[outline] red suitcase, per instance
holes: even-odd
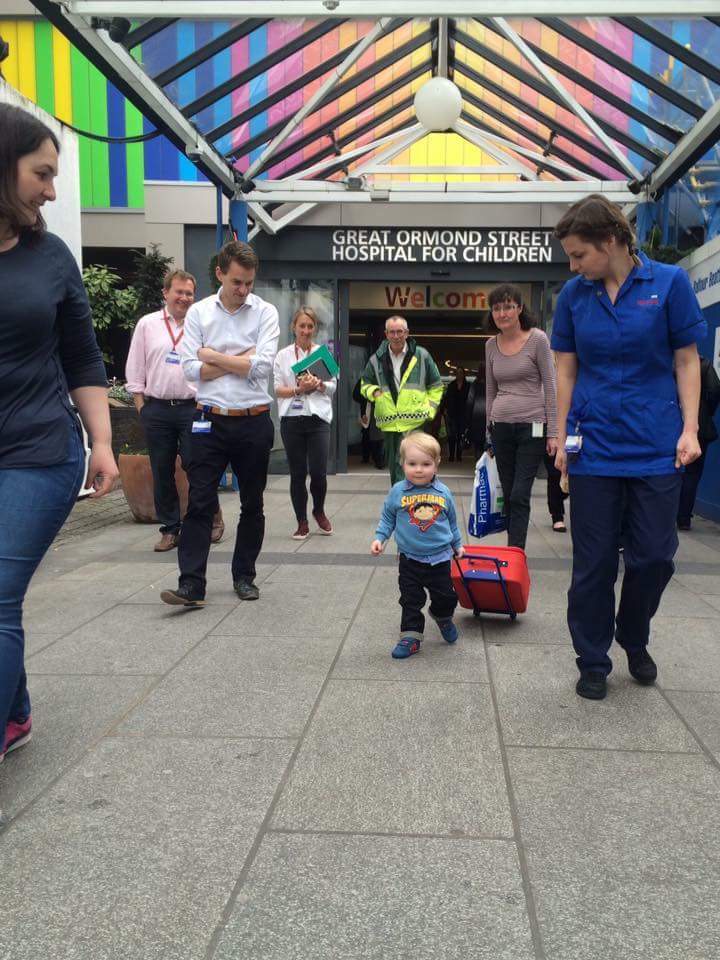
[[[526,611],[529,597],[530,579],[525,551],[516,547],[466,546],[463,558],[453,560],[452,571],[453,585],[461,606],[472,610],[477,618],[482,613],[496,613],[509,615],[513,621],[517,614]]]

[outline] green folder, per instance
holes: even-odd
[[[291,367],[293,373],[297,376],[304,374],[310,374],[325,382],[339,375],[339,367],[327,346],[324,344]]]

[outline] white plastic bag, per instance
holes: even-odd
[[[476,463],[473,491],[469,514],[468,531],[471,536],[481,538],[506,529],[506,519],[503,515],[504,499],[495,459],[485,452]]]

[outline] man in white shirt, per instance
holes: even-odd
[[[154,546],[155,552],[166,552],[176,547],[181,526],[180,505],[175,479],[177,456],[185,464],[189,458],[190,428],[196,404],[196,389],[187,382],[182,369],[178,347],[183,338],[185,318],[195,299],[196,282],[194,276],[180,268],[167,273],[163,285],[164,307],[140,318],[134,330],[126,363],[126,388],[131,393],[143,425],[148,447],[153,480],[153,492],[156,517],[160,524],[160,539]],[[219,542],[225,529],[219,505],[213,521],[212,542]]]
[[[206,571],[217,485],[229,461],[239,482],[241,508],[232,563],[233,587],[242,600],[258,600],[255,564],[264,536],[263,496],[274,435],[270,412],[269,380],[279,341],[279,323],[277,309],[251,292],[259,263],[250,245],[232,240],[219,251],[216,275],[221,285],[217,293],[193,305],[188,312],[180,354],[186,379],[197,384],[197,408],[191,430],[191,449],[188,473],[190,487],[188,508],[178,543],[179,589],[163,591],[160,598],[168,604],[195,607],[205,603]]]

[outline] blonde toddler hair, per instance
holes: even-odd
[[[437,465],[440,461],[441,457],[441,450],[440,445],[434,437],[422,431],[414,431],[406,435],[401,442],[399,450],[400,462],[404,464],[407,448],[410,446],[414,446],[432,458]]]

